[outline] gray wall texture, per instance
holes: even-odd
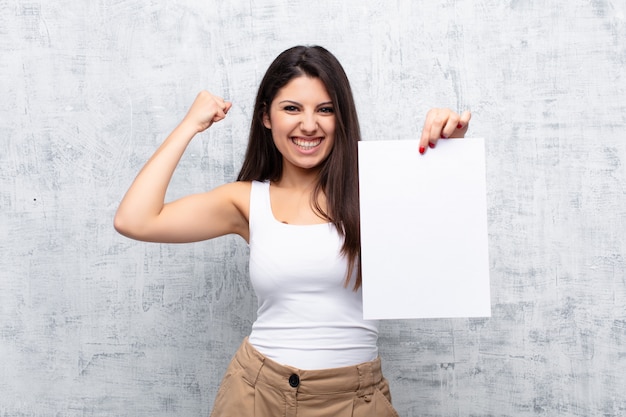
[[[256,86],[270,61],[285,48],[297,44],[324,44],[343,62],[354,89],[366,140],[417,138],[426,109],[434,105],[474,111],[469,135],[486,137],[492,318],[389,321],[381,325],[380,347],[395,404],[402,416],[626,416],[626,29],[624,1],[473,0],[417,1],[223,1],[67,0],[45,1],[0,0],[0,225],[0,416],[207,416],[227,362],[254,320],[256,303],[247,278],[246,243],[232,236],[195,244],[164,245],[135,242],[118,235],[111,226],[116,205],[140,167],[181,118],[199,90],[205,88],[235,102],[229,117],[193,142],[173,180],[170,199],[233,180],[242,160]]]

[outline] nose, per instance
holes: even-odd
[[[303,133],[311,133],[315,132],[318,128],[317,118],[315,113],[304,112],[300,124],[300,128]]]

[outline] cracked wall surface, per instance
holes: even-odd
[[[607,0],[563,2],[537,1],[300,1],[165,2],[130,0],[0,1],[0,277],[0,416],[208,416],[223,370],[255,318],[256,303],[247,276],[247,245],[236,237],[185,245],[163,245],[131,241],[114,232],[111,221],[118,203],[137,171],[181,118],[199,90],[207,89],[235,103],[226,120],[194,140],[173,178],[167,199],[203,191],[235,178],[244,154],[255,91],[267,66],[279,52],[296,44],[323,44],[339,57],[352,83],[365,140],[417,139],[427,109],[434,106],[473,110],[469,135],[486,138],[492,318],[389,321],[381,324],[380,349],[396,408],[402,416],[621,416],[626,414],[626,222],[626,4]]]

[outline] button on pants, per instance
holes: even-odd
[[[227,369],[216,397],[211,417],[388,417],[399,417],[392,406],[388,383],[382,375],[380,359],[353,366],[320,370],[303,370],[281,365],[267,358],[250,345],[246,337]]]

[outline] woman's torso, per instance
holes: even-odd
[[[361,290],[353,291],[353,282],[348,287],[344,285],[348,266],[346,258],[341,254],[343,239],[331,223],[300,225],[284,224],[276,219],[272,211],[269,182],[253,182],[251,188],[249,217],[250,277],[257,296],[259,307],[249,340],[254,347],[266,356],[279,363],[303,369],[322,369],[354,365],[375,359],[378,355],[377,346],[378,331],[376,322],[363,320]]]

